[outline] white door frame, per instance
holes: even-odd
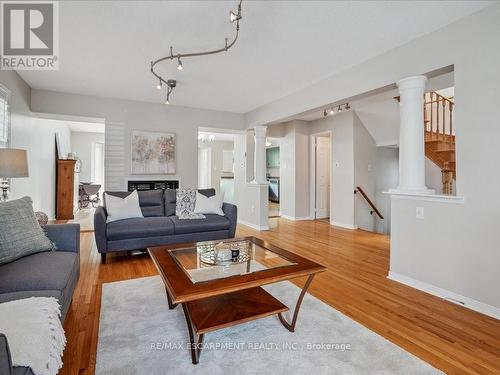
[[[327,135],[330,139],[330,183],[329,216],[331,221],[332,213],[332,193],[331,195],[332,187],[333,172],[332,163],[332,130],[320,132],[318,133],[314,133],[310,135],[310,201],[310,218],[315,221],[316,217],[316,153],[316,138],[319,136],[323,136]]]

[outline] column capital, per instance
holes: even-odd
[[[266,135],[267,130],[267,126],[263,125],[256,125],[258,126],[254,126],[254,133],[256,137],[265,137]]]
[[[400,91],[402,90],[415,89],[424,90],[426,85],[427,77],[422,75],[418,75],[420,76],[413,76],[405,78],[402,79],[397,82],[397,85]]]

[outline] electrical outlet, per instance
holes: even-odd
[[[419,219],[424,219],[424,207],[416,207],[416,218]]]

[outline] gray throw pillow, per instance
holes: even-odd
[[[43,230],[37,220],[33,209],[31,197],[24,197],[19,199],[0,203],[0,265],[6,263],[11,262],[24,256],[40,252],[54,250],[55,246],[46,236]]]

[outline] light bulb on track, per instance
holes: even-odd
[[[179,57],[178,59],[178,63],[177,70],[181,71],[183,70],[183,66],[181,61]]]

